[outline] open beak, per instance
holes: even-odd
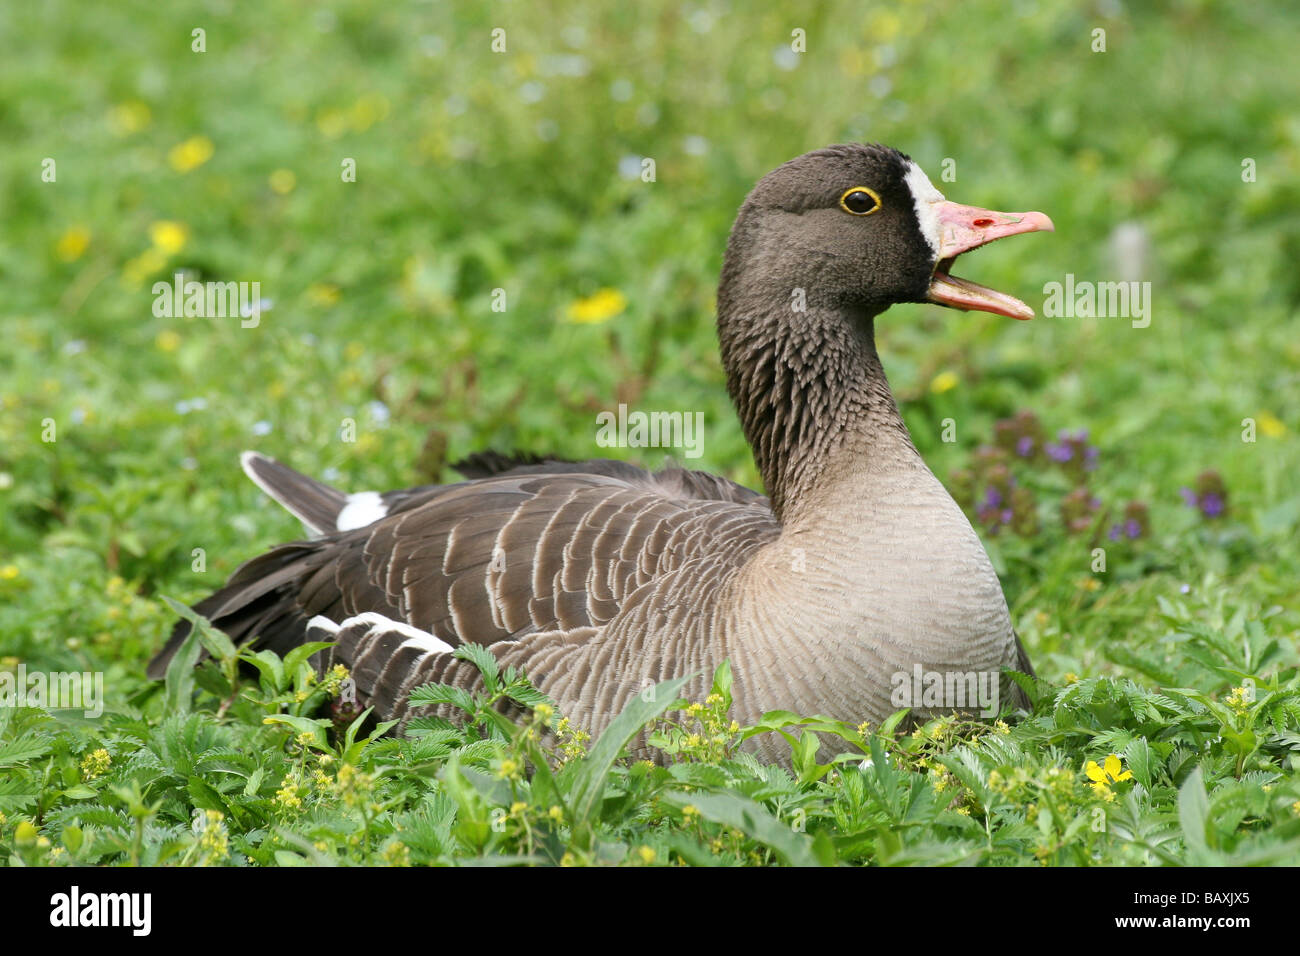
[[[984,311],[1024,320],[1034,318],[1033,310],[1017,298],[950,274],[956,256],[1007,236],[1038,231],[1054,231],[1054,225],[1046,215],[1040,212],[1008,213],[967,206],[945,200],[933,203],[940,239],[937,262],[928,290],[928,301],[958,309]]]

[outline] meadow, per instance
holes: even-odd
[[[1282,3],[828,2],[803,8],[721,2],[560,3],[48,2],[0,7],[0,670],[101,674],[105,711],[0,705],[0,858],[13,865],[680,864],[1296,865],[1300,855],[1300,133],[1294,11]],[[599,741],[568,725],[515,674],[493,673],[477,699],[422,692],[464,707],[467,721],[390,739],[330,718],[340,675],[317,679],[302,655],[241,657],[217,632],[202,632],[212,662],[153,684],[143,674],[184,604],[209,594],[245,559],[303,532],[240,473],[238,453],[251,447],[352,492],[451,479],[449,463],[479,449],[662,462],[658,450],[597,447],[597,415],[619,406],[703,413],[700,467],[757,488],[760,481],[728,400],[713,327],[713,297],[728,227],[752,182],[791,156],[842,141],[881,141],[909,152],[950,198],[994,209],[1043,209],[1057,228],[963,258],[964,275],[1022,297],[1041,313],[1030,323],[921,305],[896,306],[877,322],[880,353],[917,448],[968,511],[999,571],[1015,624],[1037,667],[1031,715],[986,724],[941,717],[910,731],[777,713],[754,729],[731,724],[728,676],[669,723],[674,688],[631,707]],[[257,315],[159,316],[153,288],[175,276],[257,284]],[[1146,317],[1044,315],[1049,283],[1148,281]],[[787,734],[792,770],[761,765],[738,748],[745,735],[766,730]],[[621,745],[649,721],[670,758],[664,768],[619,759]],[[849,740],[852,757],[819,764],[813,730]],[[503,694],[538,706],[517,726],[491,708]],[[542,749],[541,725],[558,728],[558,745]]]

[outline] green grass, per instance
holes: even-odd
[[[1286,111],[1299,79],[1286,6],[1180,2],[1114,15],[1107,4],[825,4],[810,14],[700,5],[404,5],[267,3],[232,13],[204,5],[51,3],[0,9],[0,303],[0,668],[103,673],[109,712],[99,718],[0,707],[0,852],[12,862],[450,862],[476,856],[586,862],[1140,863],[1300,862],[1300,484],[1300,278],[1300,120]],[[911,153],[951,199],[997,208],[1047,211],[1058,232],[1011,241],[968,261],[963,273],[1040,305],[1046,281],[1118,279],[1110,235],[1121,222],[1139,223],[1149,239],[1150,328],[1112,318],[1011,320],[921,306],[897,306],[878,323],[881,352],[911,432],[934,472],[957,489],[1002,420],[1029,409],[1048,435],[1086,427],[1100,457],[1083,481],[1110,514],[1071,534],[1058,507],[1080,478],[1039,459],[1011,465],[1034,498],[1030,533],[982,530],[1040,677],[1033,716],[1001,731],[944,720],[901,738],[887,728],[827,727],[864,751],[852,761],[818,767],[798,724],[790,724],[793,772],[740,757],[717,701],[696,714],[711,730],[662,731],[668,769],[606,761],[613,738],[545,757],[527,735],[545,720],[505,727],[476,701],[470,729],[432,727],[419,739],[359,741],[306,709],[317,699],[300,661],[244,684],[228,707],[233,658],[148,696],[143,670],[175,619],[163,596],[192,601],[218,586],[240,562],[301,530],[239,474],[237,452],[251,446],[353,491],[436,480],[449,459],[486,447],[595,456],[596,413],[619,403],[705,412],[704,467],[756,486],[759,480],[727,400],[712,327],[712,298],[726,232],[745,191],[766,170],[810,148],[852,139],[884,141]],[[149,286],[178,269],[214,280],[256,280],[272,305],[255,329],[231,319],[156,319]],[[601,324],[568,321],[568,306],[604,287],[622,292],[627,310]],[[1212,469],[1227,488],[1228,513],[1208,520],[1179,497]],[[1128,501],[1148,506],[1149,533],[1118,545],[1105,532]],[[1084,771],[1113,753],[1133,775],[1100,791]],[[654,157],[656,182],[620,177],[620,160]],[[808,51],[787,71],[773,54],[804,28]],[[191,829],[195,808],[216,811],[205,839]],[[490,51],[494,27],[506,29],[507,53]],[[206,53],[190,52],[193,28],[206,29]],[[507,764],[554,766],[525,779]],[[340,181],[344,159],[356,159],[356,183]],[[956,182],[939,181],[944,159],[955,159]],[[1090,50],[1096,27],[1106,29],[1106,53]]]

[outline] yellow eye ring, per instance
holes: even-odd
[[[846,212],[852,215],[864,216],[869,215],[879,210],[882,204],[879,194],[871,188],[863,186],[854,186],[844,192],[840,198],[839,205]],[[874,200],[874,205],[868,209],[852,209],[848,203],[849,196],[857,193],[864,193]],[[861,205],[861,201],[857,200],[854,205]]]

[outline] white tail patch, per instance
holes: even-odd
[[[387,509],[379,492],[368,491],[349,495],[346,504],[336,519],[336,528],[340,531],[354,530],[365,527],[387,516]]]
[[[396,634],[404,637],[403,647],[410,646],[415,647],[427,653],[452,653],[454,648],[431,633],[423,631],[409,624],[391,619],[377,612],[366,612],[347,619],[341,624],[341,629],[348,629],[359,625],[366,628],[368,639],[384,634]]]
[[[316,638],[325,637],[327,638],[337,636],[341,627],[323,615],[316,615],[308,621],[309,636]]]

